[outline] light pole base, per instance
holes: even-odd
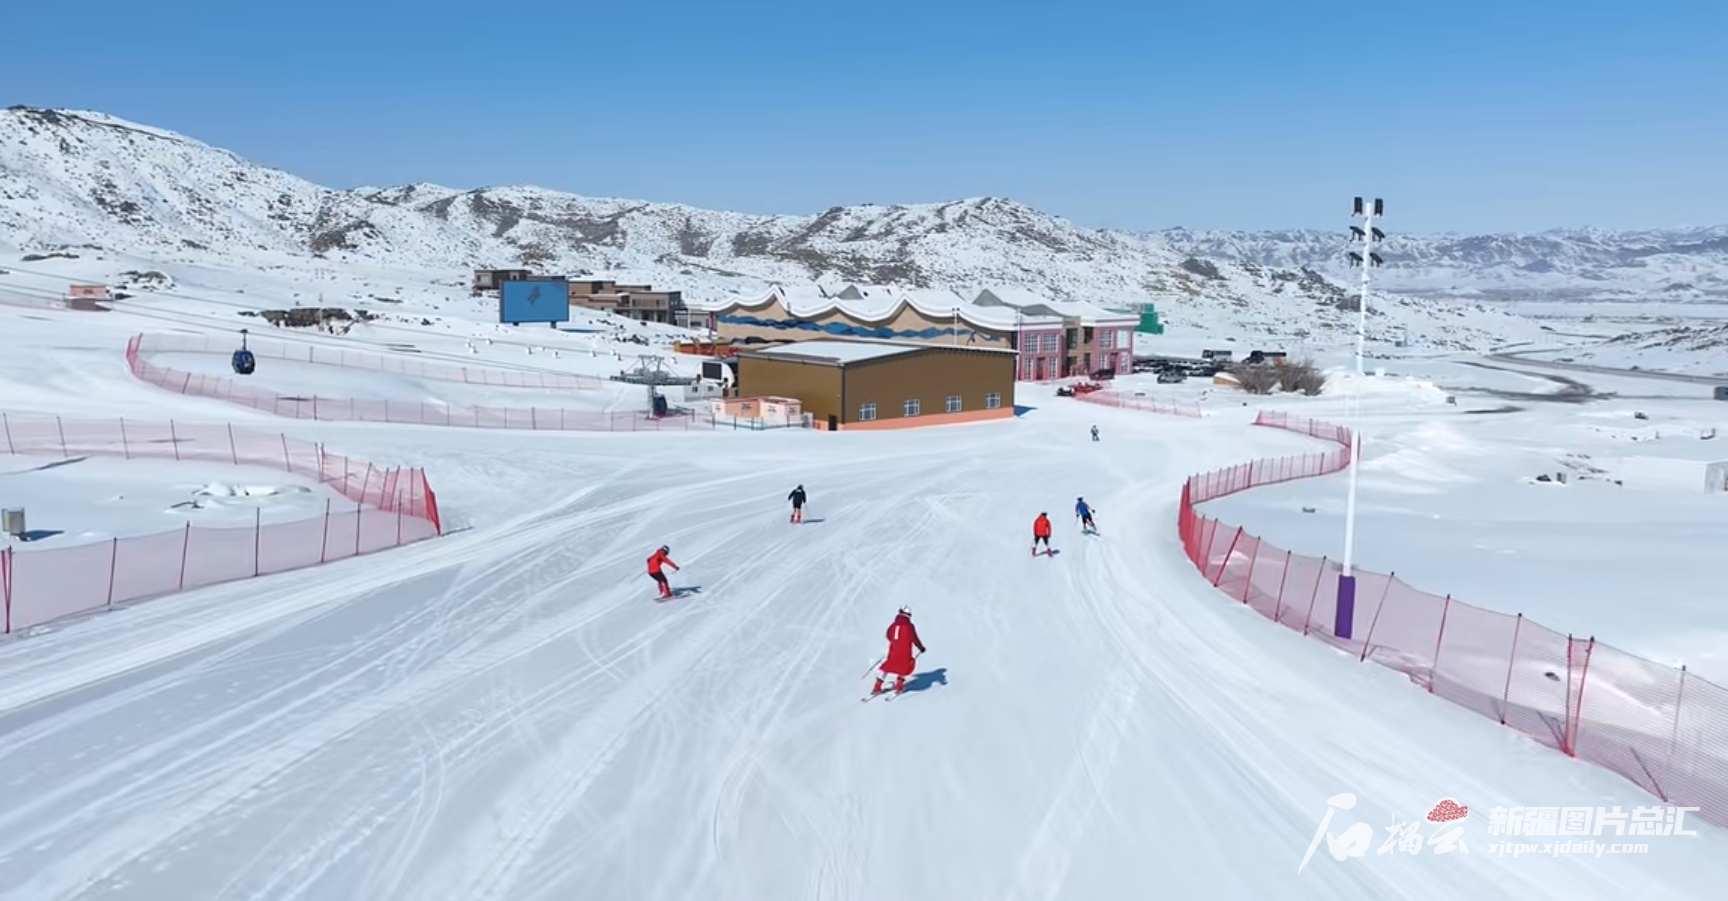
[[[1338,579],[1334,628],[1334,634],[1337,639],[1348,641],[1352,635],[1356,590],[1356,580],[1354,575],[1340,575]]]

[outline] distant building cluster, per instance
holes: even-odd
[[[878,340],[1015,351],[1015,379],[1037,381],[1127,373],[1133,369],[1133,334],[1141,323],[1141,314],[1112,311],[1090,303],[1053,300],[1019,288],[988,288],[969,299],[950,290],[851,285],[831,294],[817,286],[774,286],[759,295],[735,297],[717,303],[701,305],[692,315],[695,327],[705,327],[731,345],[766,345],[815,340]]]
[[[567,284],[569,304],[591,310],[615,314],[639,321],[660,323],[690,328],[705,328],[706,318],[701,314],[693,314],[684,302],[681,291],[654,290],[650,285],[621,284],[613,280],[597,279],[579,280],[562,276],[537,274],[527,269],[475,269],[471,294],[481,296],[498,292],[503,283],[511,281],[553,281]]]

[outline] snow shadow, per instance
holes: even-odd
[[[89,457],[81,456],[80,457],[61,459],[46,463],[20,472],[37,473],[72,465],[86,461]]]
[[[18,536],[21,541],[28,542],[38,541],[64,534],[64,530],[44,529],[34,529],[26,531]]]
[[[917,673],[910,677],[903,688],[905,692],[925,691],[937,685],[947,685],[948,681],[945,666],[929,671]]]
[[[1037,409],[1036,407],[1025,405],[1015,404],[1013,409],[1016,417],[1022,416]]]
[[[800,521],[800,524],[812,524],[826,522],[825,518],[807,518]]]

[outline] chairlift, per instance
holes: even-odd
[[[231,365],[234,372],[241,375],[250,375],[255,371],[256,363],[255,356],[247,347],[247,338],[248,330],[241,328],[242,342],[242,347],[232,353]]]

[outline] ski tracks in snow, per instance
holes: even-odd
[[[764,614],[788,614],[792,605],[808,608],[810,599],[786,596],[796,577],[815,561],[844,554],[844,543],[853,530],[873,524],[862,518],[807,539],[805,527],[792,528],[784,537],[748,555],[757,567],[750,580],[750,593],[704,591],[727,602],[723,607],[671,614],[663,623],[695,618],[695,625],[680,629],[670,647],[657,643],[653,666],[605,691],[605,700],[546,745],[533,764],[460,839],[459,849],[442,857],[408,893],[408,897],[455,901],[488,901],[557,895],[574,867],[542,853],[565,819],[578,811],[582,797],[641,729],[656,728],[668,734],[654,735],[655,747],[667,747],[680,739],[666,727],[674,715],[685,728],[710,726],[721,717],[730,694],[708,687],[733,672],[757,673],[793,685],[799,669],[807,670],[826,637],[815,626],[851,598],[847,594],[818,601],[816,621],[799,644],[765,657],[771,649],[745,637]],[[727,716],[728,726],[750,741],[733,746],[714,808],[712,833],[719,856],[726,818],[750,772],[765,773],[761,745],[786,706],[781,691],[743,692],[742,710]],[[618,820],[586,827],[614,834],[629,828],[629,812],[621,812]],[[805,800],[793,784],[781,782],[795,809]],[[679,705],[680,695],[692,693],[700,703]],[[805,811],[799,815],[820,832],[820,823]]]

